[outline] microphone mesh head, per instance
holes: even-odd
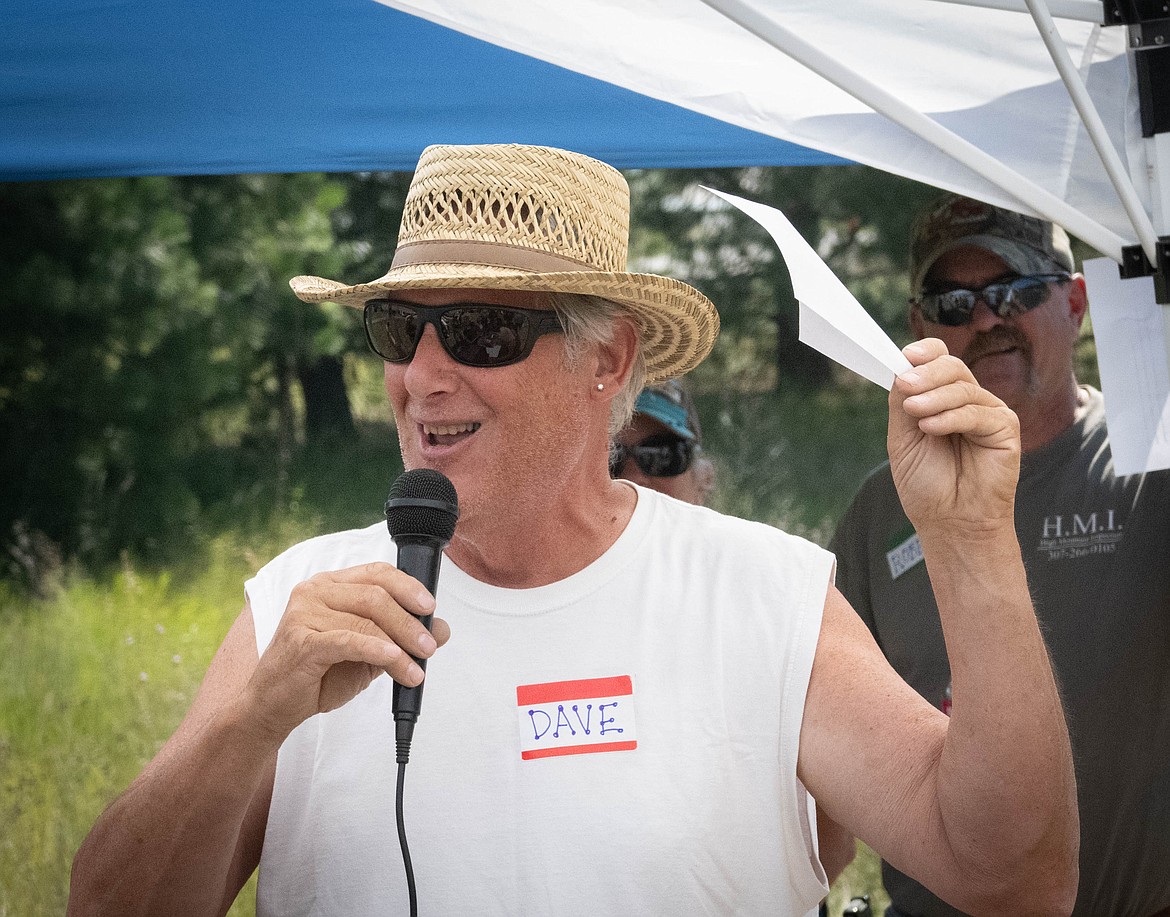
[[[450,480],[440,472],[430,469],[415,469],[402,474],[393,483],[384,509],[390,534],[395,541],[404,536],[435,538],[446,544],[452,537],[459,514],[456,490]]]

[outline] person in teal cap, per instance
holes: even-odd
[[[705,504],[714,487],[715,471],[713,463],[701,453],[701,427],[693,399],[677,379],[647,387],[638,395],[632,420],[616,437],[611,452],[610,470],[612,477],[625,479],[684,501],[700,505]]]

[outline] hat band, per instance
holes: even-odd
[[[453,240],[426,240],[398,246],[390,270],[414,265],[437,263],[461,263],[492,266],[536,273],[554,273],[568,271],[598,271],[596,267],[572,258],[500,243]]]

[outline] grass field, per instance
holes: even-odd
[[[127,561],[121,570],[95,578],[63,573],[61,589],[47,599],[31,600],[0,590],[0,917],[37,917],[64,913],[72,855],[102,809],[128,784],[176,726],[220,640],[242,605],[242,581],[277,550],[307,535],[375,520],[387,487],[399,468],[390,431],[374,426],[356,444],[326,458],[308,455],[296,464],[286,500],[263,525],[262,513],[205,535],[183,569],[148,570]],[[702,396],[700,401],[708,447],[721,476],[717,506],[727,511],[787,527],[823,544],[863,474],[882,457],[884,446],[884,393],[871,387],[819,395]],[[836,915],[851,894],[869,893],[875,904],[884,904],[873,855],[865,850],[835,886],[829,912]],[[236,917],[254,914],[254,889],[246,889],[231,912]]]
[[[17,917],[64,914],[72,855],[101,810],[128,784],[176,726],[218,644],[240,605],[240,575],[248,566],[226,537],[213,546],[213,559],[201,577],[181,586],[168,573],[140,574],[129,568],[102,582],[84,579],[69,584],[52,600],[28,604],[6,595],[0,615],[0,794],[0,916]],[[250,907],[237,907],[235,914],[251,913]]]

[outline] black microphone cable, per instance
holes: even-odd
[[[398,549],[396,567],[420,581],[432,595],[436,594],[442,550],[450,542],[458,516],[458,502],[454,486],[442,473],[428,469],[417,469],[403,473],[392,485],[385,509],[388,529]],[[408,891],[410,917],[417,916],[417,900],[414,874],[406,836],[403,801],[406,764],[409,760],[413,732],[421,707],[422,685],[407,688],[395,682],[393,690],[393,711],[395,722],[397,781],[395,806],[397,827]],[[432,615],[418,617],[427,630],[431,629]],[[414,659],[425,672],[426,659]]]
[[[403,805],[403,797],[405,774],[407,761],[398,759],[396,798],[396,823],[407,885],[410,917],[417,917],[417,897],[415,881],[406,834]]]

